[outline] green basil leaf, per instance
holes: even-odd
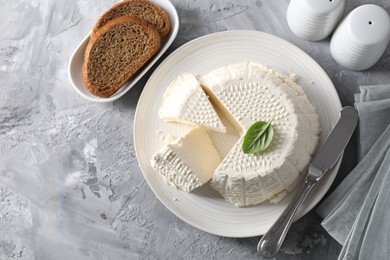
[[[247,154],[256,154],[265,151],[270,145],[273,139],[274,134],[274,130],[271,124],[273,119],[269,122],[261,121],[256,122],[250,126],[246,133],[242,146],[243,152]]]

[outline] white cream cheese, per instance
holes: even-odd
[[[159,111],[159,116],[167,121],[183,123],[199,126],[219,132],[224,132],[226,131],[225,127],[218,116],[208,98],[194,75],[189,73],[183,73],[171,82],[164,94],[162,106]]]
[[[201,186],[211,179],[216,168],[220,164],[221,159],[206,131],[200,127],[198,127],[193,129],[184,136],[169,144],[164,147],[152,157],[151,162],[152,167],[159,173],[162,175],[167,183],[179,189],[189,192],[196,188]]]
[[[259,64],[244,62],[219,68],[208,73],[199,78],[206,91],[219,106],[234,119],[242,135],[240,139],[223,160],[215,171],[211,184],[226,200],[238,206],[247,206],[257,204],[266,200],[274,200],[275,196],[279,197],[288,191],[292,190],[307,166],[318,142],[319,128],[318,118],[313,107],[310,103],[302,89],[293,80]],[[257,155],[244,154],[241,147],[246,130],[256,121],[269,121],[274,116],[272,124],[275,130],[275,136],[270,148],[264,152]]]

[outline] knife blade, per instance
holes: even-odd
[[[358,112],[352,107],[347,106],[341,109],[340,114],[340,118],[315,155],[309,167],[309,169],[304,181],[300,186],[294,198],[278,219],[276,221],[260,240],[257,247],[257,251],[262,254],[265,258],[271,258],[275,256],[279,250],[300,206],[316,183],[326,174],[326,172],[334,166],[340,157],[349,141],[356,127],[358,120]]]
[[[308,175],[312,178],[319,180],[327,171],[333,167],[340,157],[342,153],[349,141],[353,133],[358,121],[358,114],[356,110],[352,107],[347,106],[343,108],[340,112],[341,114],[340,118],[328,136],[325,141],[319,149],[313,159],[309,167]]]

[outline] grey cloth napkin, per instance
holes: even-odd
[[[367,86],[360,86],[360,93],[356,94],[355,95],[355,102],[363,102],[381,100],[386,99],[390,99],[390,85],[369,85]]]
[[[359,113],[359,124],[357,133],[358,135],[358,159],[359,161],[366,155],[368,151],[390,123],[390,85],[377,85],[375,86],[361,86],[360,89],[361,93],[356,95],[355,96],[355,107]]]
[[[382,85],[380,86],[364,86],[360,88],[362,94],[355,96],[356,100],[355,106],[359,113],[358,141],[360,162],[330,195],[323,202],[316,210],[324,219],[322,225],[343,247],[338,259],[390,259],[390,124],[390,85]]]

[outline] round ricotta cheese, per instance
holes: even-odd
[[[215,189],[228,201],[239,207],[257,204],[266,200],[276,202],[282,199],[286,193],[294,188],[306,169],[317,146],[320,131],[318,117],[313,106],[310,102],[302,88],[296,83],[294,78],[286,76],[260,64],[247,62],[243,62],[218,68],[200,77],[199,80],[214,104],[217,104],[227,117],[231,119],[242,136],[215,170],[210,185]],[[275,131],[275,135],[270,147],[265,151],[256,155],[250,154],[244,154],[241,147],[246,130],[256,121],[270,121],[273,117],[272,125]]]

